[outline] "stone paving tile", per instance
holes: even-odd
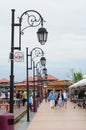
[[[39,129],[44,130],[86,130],[86,109],[81,108],[77,107],[76,109],[73,108],[74,104],[69,102],[68,101],[68,106],[65,110],[65,108],[59,108],[51,109],[50,106],[49,102],[47,103],[43,102],[38,110],[38,111],[30,124],[26,130],[41,130]]]
[[[27,114],[19,121],[17,127],[15,124],[15,130],[26,130],[27,128],[30,124],[35,114],[34,112],[32,113],[30,113],[30,121],[28,123],[26,119],[27,119]],[[23,121],[23,122],[22,123],[22,121]]]

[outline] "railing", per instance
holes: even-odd
[[[1,103],[4,107],[5,105],[6,104],[10,104],[10,99],[6,98],[2,98],[1,100],[0,98],[0,105]],[[19,108],[20,108],[22,100],[22,99],[13,98],[15,99],[13,101],[15,105]]]

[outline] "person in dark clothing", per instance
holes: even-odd
[[[63,94],[63,93],[60,89],[58,96],[58,105],[59,107],[63,107],[63,99],[64,101]]]
[[[84,95],[84,91],[80,90],[80,92],[78,94],[78,99],[83,99]]]
[[[19,90],[16,94],[16,98],[19,99],[21,98],[21,95]]]

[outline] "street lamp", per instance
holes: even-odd
[[[42,102],[43,96],[42,88],[47,78],[47,69],[45,67],[45,63],[44,66],[43,66],[39,69],[37,69],[38,79],[39,80],[41,84],[40,83],[41,88],[40,86],[41,89],[40,98],[41,103]],[[41,59],[43,59],[42,57]]]
[[[27,94],[29,94],[29,88],[28,90],[29,85],[28,78],[28,70],[31,70],[33,65],[33,78],[34,82],[33,80],[34,85],[33,83],[34,87],[34,98],[33,109],[34,107],[33,111],[36,112],[37,110],[35,96],[35,68],[38,66],[35,66],[35,62],[34,59],[38,57],[41,57],[40,62],[41,60],[41,65],[45,65],[46,63],[45,64],[46,60],[44,62],[44,53],[42,49],[38,47],[34,47],[36,48],[33,48],[31,52],[30,53],[29,55],[27,50],[27,53],[26,56],[29,57],[30,57],[31,61],[30,59],[30,64],[29,68],[27,64],[29,63],[28,62],[28,58],[25,59],[27,59],[27,63],[26,62],[27,68],[27,80],[28,84],[27,87],[28,85],[27,90]],[[29,50],[28,49],[28,48],[25,49]],[[38,63],[38,62],[37,61],[37,63]]]
[[[21,50],[21,35],[25,34],[24,33],[24,30],[30,27],[36,27],[40,25],[41,25],[41,29],[39,29],[37,33],[38,35],[38,41],[41,42],[39,43],[44,45],[47,40],[47,37],[48,33],[46,29],[44,28],[43,27],[43,23],[44,21],[42,17],[39,12],[38,12],[34,10],[28,10],[23,13],[22,14],[19,18],[18,16],[19,22],[17,23],[15,23],[15,9],[10,10],[12,11],[11,31],[11,50],[10,55],[11,65],[10,80],[10,113],[13,113],[13,102],[14,98],[13,100],[14,86],[14,50]],[[19,44],[16,48],[14,45],[14,29],[15,27],[19,27]],[[25,21],[27,17],[27,26],[22,26],[22,24],[24,20],[23,16],[24,17],[26,17],[25,19]],[[26,120],[29,121],[29,118]]]
[[[45,28],[43,28],[43,27],[39,29],[37,33],[38,37],[38,41],[42,44],[40,45],[44,45],[47,39],[47,35],[48,33]]]
[[[47,76],[47,68],[43,68],[44,79],[46,80]]]
[[[46,64],[46,58],[45,57],[41,57],[40,61],[42,66],[45,66]]]
[[[40,89],[42,88],[42,77],[41,70],[45,67],[46,63],[46,58],[45,57],[41,57],[40,61],[38,63],[37,61],[36,68],[36,73],[38,85],[39,85],[39,84],[41,80]],[[42,91],[41,89],[40,92],[40,102],[42,102]]]

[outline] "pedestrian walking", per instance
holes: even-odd
[[[63,99],[64,103],[63,101],[63,105],[66,109],[67,105],[68,97],[66,90],[64,90],[63,93]]]
[[[32,112],[33,100],[32,94],[29,94],[29,99],[28,100],[30,111]]]
[[[23,93],[23,106],[24,106],[27,100],[27,92],[25,90]]]
[[[55,92],[55,108],[57,106],[58,100],[58,92]]]
[[[49,95],[50,105],[50,106],[52,110],[55,106],[55,95],[54,91],[51,91]]]
[[[59,107],[63,107],[63,95],[62,90],[60,90],[58,96],[58,105]]]

